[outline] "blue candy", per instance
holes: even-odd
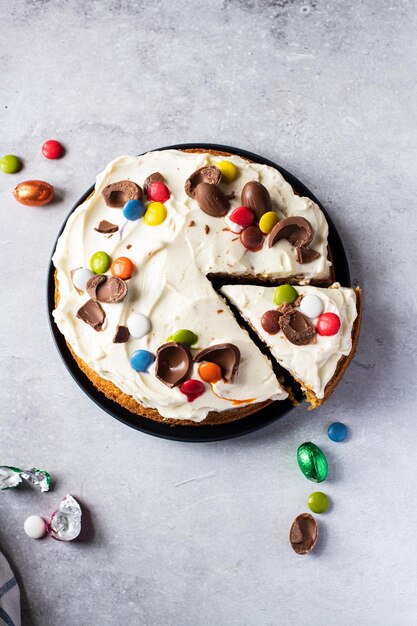
[[[347,436],[348,432],[345,424],[339,422],[335,422],[330,424],[327,431],[328,436],[332,441],[337,442],[341,442],[345,440]]]
[[[145,350],[137,350],[131,355],[130,362],[132,368],[139,372],[146,372],[155,360],[155,356],[151,353]]]
[[[146,210],[145,205],[140,200],[132,199],[125,203],[123,210],[123,214],[126,219],[132,221],[136,220],[144,216]]]

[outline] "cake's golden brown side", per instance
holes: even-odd
[[[74,351],[72,347],[67,341],[67,345],[80,370],[82,371],[98,390],[111,400],[119,404],[131,412],[149,419],[160,422],[167,423],[172,426],[181,425],[193,426],[222,424],[244,418],[272,404],[273,400],[250,404],[219,412],[212,411],[201,423],[190,420],[165,419],[156,409],[145,407],[138,402],[131,396],[123,392],[111,382],[104,379],[88,366]],[[351,359],[350,355],[340,360],[335,375],[326,387],[326,399],[337,385]],[[232,156],[231,153],[213,150],[192,148],[183,151],[192,153],[207,152],[215,156]],[[237,278],[238,282],[242,283],[249,280],[258,280],[265,283],[269,281],[263,277],[248,274]],[[330,269],[331,277],[326,281],[310,282],[322,286],[327,286],[334,281],[333,263]],[[58,305],[59,299],[59,285],[57,277],[57,271],[55,271],[55,309]],[[227,274],[216,276],[224,282],[230,278]],[[305,391],[309,403],[311,400],[308,395],[311,392]],[[296,282],[296,278],[290,281],[286,278],[285,282]],[[356,350],[357,337],[353,345]],[[359,333],[360,322],[357,328],[357,336]],[[320,401],[315,406],[323,403],[324,399]],[[329,260],[331,260],[331,253],[329,249]],[[276,284],[283,281],[275,281]],[[343,360],[347,361],[341,365]]]

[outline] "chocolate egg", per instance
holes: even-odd
[[[242,188],[241,199],[242,205],[251,208],[255,215],[255,218],[259,221],[263,215],[271,210],[271,200],[269,192],[264,185],[257,181],[250,181]]]
[[[16,187],[13,193],[17,201],[27,206],[42,206],[50,203],[54,195],[54,187],[45,181],[37,180],[29,180],[21,183]]]
[[[215,184],[204,182],[197,185],[195,192],[195,197],[202,211],[211,216],[216,217],[221,217],[227,214],[230,204],[229,200],[222,190]]]
[[[318,529],[316,521],[313,516],[308,513],[302,513],[296,517],[291,526],[289,537],[290,542],[293,549],[297,554],[303,555],[307,554],[312,550],[313,550],[317,542],[318,534]]]

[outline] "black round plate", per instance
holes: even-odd
[[[54,322],[52,314],[54,307],[54,267],[51,260],[49,265],[47,291],[48,312],[52,334],[59,352],[69,372],[84,392],[99,406],[112,416],[130,427],[161,438],[191,442],[204,442],[224,440],[252,432],[273,422],[294,408],[290,400],[276,402],[253,415],[226,424],[190,426],[173,426],[148,419],[132,413],[117,403],[112,401],[94,387],[92,383],[80,369],[70,353],[63,336]],[[320,206],[329,224],[329,244],[333,258],[336,280],[347,287],[351,284],[347,260],[342,242],[334,225],[325,210],[311,192],[295,177],[280,166],[260,156],[247,151],[228,146],[213,144],[197,144],[193,143],[168,146],[157,150],[172,149],[201,148],[229,152],[261,164],[267,165],[277,169],[300,195],[309,197]],[[57,240],[64,229],[68,217],[78,206],[84,202],[94,189],[94,184],[79,200],[69,213],[58,235]]]

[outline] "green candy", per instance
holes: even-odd
[[[96,274],[101,274],[105,273],[108,269],[110,265],[110,257],[106,252],[102,251],[98,251],[93,254],[90,259],[90,267],[92,271]]]
[[[293,286],[288,284],[277,286],[274,293],[274,303],[279,306],[285,303],[291,304],[298,298],[299,294]]]
[[[306,478],[317,483],[324,481],[326,479],[328,472],[328,466],[326,458],[323,452],[318,446],[311,442],[305,442],[298,447],[297,454],[297,459],[300,469]]]
[[[190,347],[198,341],[198,336],[193,332],[186,329],[182,329],[175,332],[168,340]]]
[[[15,173],[19,171],[21,167],[21,162],[19,158],[14,155],[10,154],[3,156],[0,160],[0,168],[4,173],[11,174]]]
[[[327,511],[330,504],[329,498],[322,492],[315,492],[309,495],[308,502],[308,506],[312,512],[319,514]]]

